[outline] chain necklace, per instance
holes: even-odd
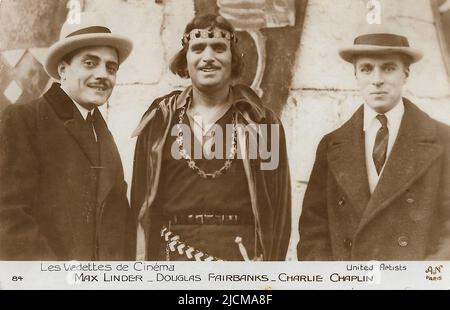
[[[230,152],[227,159],[222,167],[212,173],[207,173],[203,170],[198,167],[195,161],[189,156],[184,148],[183,134],[182,127],[183,122],[186,109],[187,108],[183,107],[182,108],[179,115],[179,121],[177,125],[178,134],[176,140],[178,144],[179,153],[183,159],[185,159],[189,168],[193,170],[201,177],[205,179],[212,179],[216,178],[220,176],[227,170],[232,166],[232,160],[235,156],[237,151],[237,133],[236,122],[237,124],[236,116],[233,116],[232,144],[230,150]]]

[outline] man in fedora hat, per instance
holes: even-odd
[[[0,260],[134,260],[134,222],[126,196],[126,184],[124,180],[122,165],[116,145],[98,108],[108,100],[114,87],[119,66],[128,56],[132,49],[132,43],[129,39],[113,34],[101,19],[93,14],[82,13],[81,24],[70,24],[66,21],[62,28],[60,40],[49,48],[45,69],[51,77],[58,81],[41,98],[26,104],[8,107],[4,112],[0,127],[1,154],[0,159]]]
[[[449,259],[450,213],[450,128],[432,119],[401,94],[410,72],[409,66],[422,58],[422,53],[410,47],[407,38],[390,31],[372,31],[357,37],[353,46],[340,50],[340,56],[354,66],[355,75],[364,103],[347,122],[338,129],[324,136],[318,147],[315,162],[305,195],[299,227],[300,231],[300,242],[298,246],[298,256],[300,260],[408,260]]]

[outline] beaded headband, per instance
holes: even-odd
[[[222,38],[227,39],[227,40],[236,42],[236,38],[234,33],[230,33],[229,31],[217,28],[213,28],[215,29],[194,29],[188,33],[183,35],[182,44],[184,46],[188,44],[190,40],[192,40],[196,38]]]

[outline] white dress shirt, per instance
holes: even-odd
[[[392,109],[384,114],[387,118],[387,124],[389,135],[385,165],[378,176],[372,155],[375,141],[378,130],[381,128],[381,124],[376,117],[379,113],[375,111],[366,104],[364,104],[364,127],[363,127],[365,134],[365,152],[366,164],[370,193],[373,193],[378,183],[380,177],[385,167],[394,144],[397,137],[404,112],[404,104],[401,98],[399,103],[395,105]]]

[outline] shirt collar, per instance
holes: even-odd
[[[84,120],[86,120],[88,113],[92,111],[94,109],[90,110],[89,110],[84,107],[71,98],[67,93],[62,87],[60,87],[67,95],[72,101],[75,105],[81,114]]]
[[[387,117],[388,123],[388,127],[391,126],[398,124],[399,125],[401,121],[402,117],[404,113],[404,104],[402,98],[400,98],[398,103],[390,110],[383,114]],[[379,113],[374,110],[369,106],[365,102],[364,107],[364,125],[363,130],[366,131],[373,123],[376,119],[376,116],[381,113]]]
[[[82,106],[78,103],[72,99],[72,100],[74,103],[76,107],[77,107],[83,118],[84,119],[86,120],[88,113],[92,111],[94,109],[90,110],[89,110]]]

